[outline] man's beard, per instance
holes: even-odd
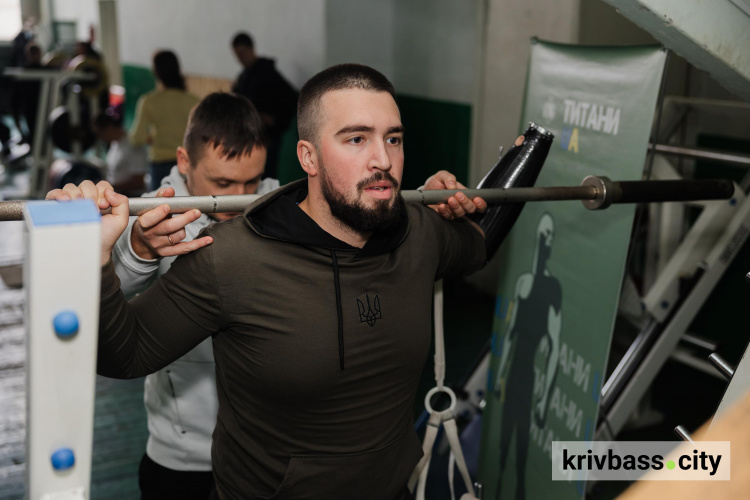
[[[360,234],[364,234],[391,229],[397,225],[400,219],[402,210],[398,195],[399,182],[387,172],[379,171],[369,178],[361,181],[357,184],[358,197],[353,203],[349,202],[342,193],[336,191],[322,167],[321,174],[322,193],[329,206],[331,214],[341,223]],[[391,189],[397,195],[390,200],[375,200],[375,207],[371,208],[364,206],[361,200],[364,189],[367,185],[381,181],[387,181],[391,183]]]

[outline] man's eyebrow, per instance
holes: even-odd
[[[344,127],[338,131],[335,135],[336,136],[342,135],[354,132],[371,133],[375,131],[374,127],[369,126],[365,125],[350,125]],[[404,129],[403,125],[399,125],[391,127],[386,131],[386,135],[398,133],[403,133]]]
[[[261,179],[262,175],[262,174],[259,175],[251,179],[244,181],[237,180],[223,177],[210,177],[210,180],[214,182],[235,183],[241,182],[244,183],[259,181]]]
[[[354,132],[359,132],[370,133],[374,132],[374,128],[370,126],[364,125],[349,125],[340,129],[335,135],[336,136]]]

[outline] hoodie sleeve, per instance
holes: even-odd
[[[130,298],[146,289],[151,284],[152,279],[159,269],[161,259],[150,260],[139,257],[132,248],[131,239],[131,234],[136,217],[131,217],[129,225],[126,230],[117,241],[113,250],[113,260],[115,272],[120,281],[120,287],[127,298]]]
[[[430,221],[435,237],[438,252],[439,262],[435,280],[451,276],[471,273],[484,266],[486,257],[484,240],[481,234],[466,220],[445,221],[435,212],[427,207],[423,207],[426,212],[424,217]]]
[[[211,245],[176,259],[166,274],[160,277],[154,285],[131,301],[126,301],[112,263],[106,264],[102,271],[97,372],[102,375],[115,378],[134,378],[155,372],[181,357],[201,342],[219,331],[222,324],[222,310],[217,288],[212,257]]]

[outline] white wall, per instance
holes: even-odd
[[[478,13],[482,2],[475,0],[458,1],[453,0],[414,0],[397,3],[395,18],[396,37],[394,54],[395,80],[402,92],[442,100],[471,104],[474,100],[478,82],[480,38]]]
[[[276,59],[280,71],[298,87],[319,70],[332,64],[343,62],[362,62],[378,69],[391,79],[400,92],[436,99],[471,104],[476,98],[480,63],[478,13],[484,0],[377,0],[222,0],[218,3],[198,0],[115,0],[121,63],[150,66],[153,52],[163,48],[173,49],[180,58],[185,73],[223,78],[235,78],[240,69],[230,49],[230,39],[237,31],[248,31],[254,36],[258,54]],[[77,20],[79,38],[88,39],[88,25],[99,27],[98,0],[50,0],[55,20]]]
[[[327,0],[326,5],[326,53],[325,66],[344,63],[359,63],[368,65],[378,70],[393,82],[395,71],[393,58],[394,42],[394,24],[395,0],[381,0],[374,2],[370,0]]]
[[[481,0],[412,0],[408,1],[386,0],[327,0],[327,65],[345,62],[359,62],[373,66],[387,76],[399,92],[434,99],[471,104],[475,97],[479,60],[477,56],[479,48],[478,11]]]
[[[201,0],[161,0],[157,3],[150,0],[117,0],[117,9],[121,60],[123,64],[135,64],[150,67],[152,54],[159,49],[166,48],[174,50],[178,55],[185,73],[225,78],[235,78],[241,69],[230,48],[231,39],[237,31],[247,31],[254,37],[257,54],[276,59],[278,68],[294,85],[299,86],[325,65],[325,0],[222,0],[217,2]]]
[[[75,21],[77,24],[77,38],[80,40],[89,40],[89,27],[94,26],[98,37],[99,27],[99,13],[97,0],[50,0],[51,4],[52,14],[55,21]]]

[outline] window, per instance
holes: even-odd
[[[7,40],[9,41],[16,37],[21,30],[22,26],[21,9],[20,0],[0,0],[0,40]]]

